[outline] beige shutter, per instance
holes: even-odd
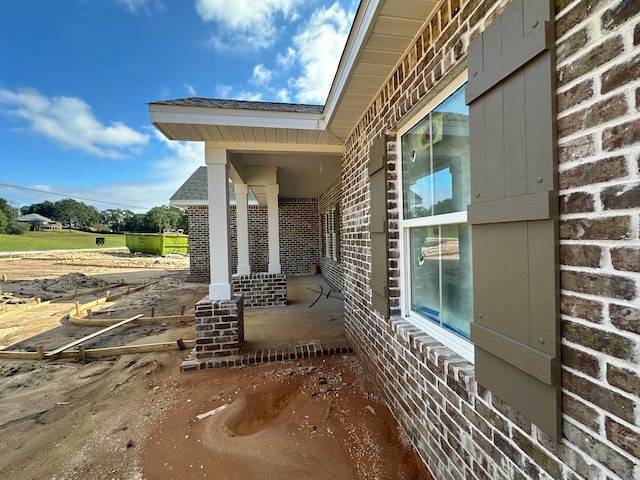
[[[471,328],[471,338],[475,346],[476,380],[508,403],[554,438],[560,437],[560,363],[557,170],[555,120],[555,72],[553,3],[548,0],[514,0],[470,45],[468,55],[469,81],[465,95],[470,108],[471,187],[472,204],[468,206],[468,220],[472,227],[474,303],[474,322]]]
[[[371,241],[371,269],[370,286],[372,290],[372,307],[386,318],[389,314],[388,269],[387,222],[386,142],[386,136],[382,135],[374,141],[369,151],[369,160],[368,169],[370,184],[370,220],[369,229]]]

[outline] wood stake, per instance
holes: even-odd
[[[109,302],[110,300],[110,292],[111,294],[110,290],[107,290],[106,293],[106,301]]]
[[[87,309],[87,315],[90,320],[92,317],[92,311],[91,309]]]
[[[36,304],[40,304],[41,302],[41,298],[37,297],[36,300]]]
[[[81,360],[85,360],[86,358],[85,346],[86,345],[83,344],[79,345],[79,357]]]
[[[45,353],[44,346],[40,345],[37,345],[36,348],[37,353],[40,360],[44,360],[45,356]]]
[[[75,314],[78,315],[80,314],[79,302],[77,300],[75,303]]]
[[[185,343],[182,338],[179,338],[177,341],[178,346],[180,349],[182,351],[186,349],[186,347]]]
[[[3,274],[3,281],[6,282],[7,280],[7,275],[5,274]]]
[[[180,315],[183,316],[185,315],[186,307],[184,304],[181,308],[181,312]]]
[[[151,310],[151,316],[152,318],[155,317],[155,307],[152,307]]]
[[[131,286],[129,285],[128,284],[127,294],[130,294],[131,290]]]

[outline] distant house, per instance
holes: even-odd
[[[437,1],[361,0],[328,100],[323,107],[204,99],[162,101],[149,104],[152,124],[170,140],[204,142],[207,196],[200,221],[208,238],[209,296],[197,305],[197,368],[207,368],[209,359],[235,355],[229,339],[242,339],[242,300],[233,279],[251,277],[248,189],[268,211],[268,271],[278,272],[285,259],[279,241],[292,235],[278,230],[279,196],[317,198],[318,257],[324,272],[334,264],[345,299],[345,331],[353,347],[380,384],[389,406],[435,479],[640,480],[640,179],[638,172],[640,133],[638,62],[640,55],[640,2],[636,0],[443,0]],[[236,191],[237,238],[232,237],[229,183]],[[237,243],[238,265],[233,270],[230,243]]]
[[[29,223],[31,231],[39,231],[60,230],[62,227],[61,223],[60,223],[38,214],[33,213],[18,217],[18,222]]]

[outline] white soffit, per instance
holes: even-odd
[[[439,0],[363,0],[357,15],[325,108],[329,130],[344,141],[368,107],[374,97],[398,64],[440,2]]]

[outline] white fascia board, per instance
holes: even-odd
[[[169,205],[177,207],[184,208],[191,206],[204,206],[208,205],[208,200],[204,199],[206,200],[170,200]]]
[[[381,5],[384,0],[362,0],[358,12],[362,14],[356,16],[348,42],[346,46],[324,108],[325,123],[329,122],[334,111],[343,95],[343,91],[350,77],[369,33],[373,27],[373,22]]]
[[[283,153],[306,153],[329,154],[344,154],[345,150],[344,145],[305,144],[289,143],[255,143],[233,142],[217,142],[205,141],[206,146],[212,148],[222,148],[232,152],[260,152]]]
[[[215,125],[243,127],[286,128],[310,130],[323,130],[324,126],[322,113],[286,112],[251,110],[224,109],[209,107],[191,107],[171,105],[150,105],[149,108],[152,124],[172,123],[202,125]]]

